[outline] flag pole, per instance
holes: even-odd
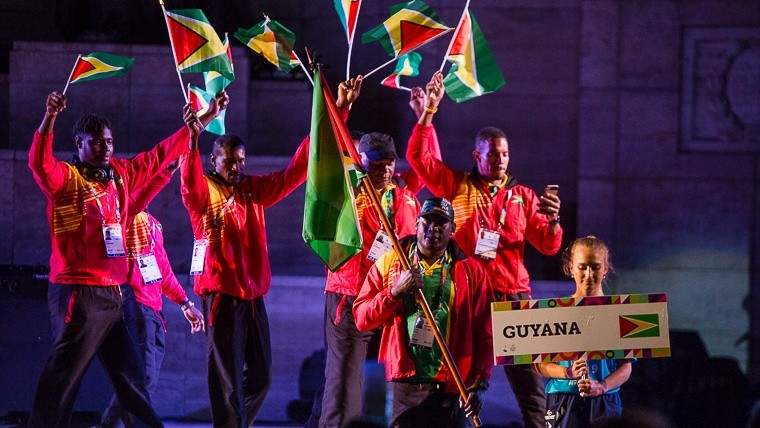
[[[454,379],[462,399],[467,400],[468,394],[460,373],[454,361],[453,357],[437,324],[427,301],[421,288],[416,288],[414,293],[417,300],[440,348],[446,364]],[[391,240],[394,251],[401,263],[402,270],[410,270],[411,266],[399,242],[395,232],[385,212],[382,208],[378,192],[371,183],[368,177],[364,176],[361,180],[361,184],[370,197],[372,204],[375,209],[384,228]],[[481,423],[478,416],[474,414],[473,419],[474,427],[480,427]]]
[[[440,348],[446,365],[454,379],[462,399],[466,401],[468,395],[467,391],[449,348],[436,322],[422,289],[418,288],[415,291],[415,297],[418,302]],[[391,240],[394,251],[399,259],[403,270],[410,270],[411,266],[399,242],[395,232],[381,204],[379,195],[366,174],[360,179],[360,184],[368,194],[371,202],[383,226]],[[339,147],[340,151],[347,150],[357,171],[363,173],[365,172],[356,149],[353,144],[347,144],[347,147]],[[328,110],[333,117],[340,117],[335,104],[331,97],[331,101],[326,103]],[[473,422],[476,427],[481,427],[479,416],[473,415]],[[345,140],[345,138],[338,138],[339,142]]]
[[[447,56],[448,56],[451,49],[454,43],[456,35],[456,31],[451,39],[448,47],[444,56],[444,58],[438,71],[442,71],[446,63]],[[456,28],[459,29],[464,19],[469,7],[470,1],[471,0],[467,0],[462,14]]]
[[[427,40],[423,43],[417,46],[413,49],[404,52],[405,54],[413,51],[438,38],[452,30],[452,28],[448,28],[448,29]],[[400,56],[399,54],[393,58],[370,72],[363,75],[364,79],[365,78],[381,69],[386,66],[397,60]]]
[[[177,62],[177,58],[174,43],[169,25],[168,18],[163,0],[159,0],[165,20],[166,25],[170,40],[170,43],[174,59],[175,59],[175,66],[184,98],[186,104],[189,100],[187,94],[185,91],[185,86]]]
[[[314,86],[314,82],[309,72],[308,72],[300,58],[295,51],[294,49],[292,52],[293,54],[299,62],[299,64],[302,69],[312,85],[313,86]]]
[[[69,85],[74,72],[82,56],[81,54],[78,54],[77,58],[69,76],[67,80],[67,82],[63,90],[62,95],[66,95],[65,94]]]
[[[356,20],[354,23],[354,27],[351,33],[350,38],[348,41],[348,51],[346,69],[346,80],[350,80],[350,68],[352,52],[353,43],[355,34],[356,25],[358,22],[358,18],[360,11],[362,2],[360,0],[357,7],[356,16]],[[347,26],[348,31],[349,17],[346,18]],[[349,11],[350,13],[350,6]]]

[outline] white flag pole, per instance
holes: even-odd
[[[177,58],[171,31],[169,27],[169,23],[167,13],[164,4],[163,0],[159,0],[165,19],[165,21],[170,40],[170,44],[172,49],[173,56],[175,60],[175,66],[184,98],[186,104],[189,100],[187,94],[185,91],[185,86],[177,62]]]
[[[69,85],[74,72],[80,60],[82,55],[80,54],[79,54],[72,69],[66,84],[62,93],[64,96],[66,92]]]
[[[456,32],[455,32],[451,39],[448,47],[445,54],[442,62],[439,68],[439,71],[442,71],[446,63],[447,57],[449,54],[455,40]],[[459,29],[462,24],[467,13],[469,8],[470,0],[467,0],[462,14],[456,28]]]

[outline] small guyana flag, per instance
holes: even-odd
[[[504,78],[479,26],[470,11],[466,10],[459,24],[446,57],[452,64],[449,73],[445,76],[443,81],[445,88],[446,94],[456,102],[462,102],[478,96],[493,92],[505,84]]]
[[[346,33],[349,44],[352,43],[355,30],[360,7],[361,5],[361,0],[334,0],[334,4],[339,17]]]
[[[433,10],[425,3],[420,0],[414,0],[404,3],[398,4],[390,8],[391,16],[379,25],[363,34],[361,43],[379,42],[389,55],[396,57],[402,55],[415,49],[451,30],[451,28],[445,25]]]
[[[103,53],[94,52],[78,57],[78,58],[67,83],[75,83],[123,75],[131,68],[134,62],[134,58],[125,57]]]
[[[227,47],[221,40],[201,9],[187,9],[185,10],[165,10],[165,17],[177,69],[182,73],[216,71],[232,80],[234,75]]]
[[[635,315],[624,315],[619,316],[619,320],[620,338],[660,337],[660,327],[658,314],[637,314]]]
[[[296,37],[291,31],[276,21],[268,18],[248,29],[239,28],[235,33],[234,37],[256,52],[261,55],[271,63],[284,72],[288,72],[293,68],[299,64],[293,49]]]
[[[398,58],[394,72],[382,81],[382,85],[394,88],[400,88],[400,76],[417,76],[419,73],[419,65],[421,62],[422,58],[420,54],[416,52],[410,52]]]

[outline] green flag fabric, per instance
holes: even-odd
[[[304,219],[302,236],[307,245],[312,249],[331,271],[335,271],[353,256],[362,250],[362,241],[353,191],[341,144],[354,144],[350,141],[340,142],[349,132],[336,132],[334,127],[346,127],[341,119],[331,116],[328,111],[327,103],[335,103],[318,70],[314,79],[314,90],[310,139],[310,148],[304,208]]]
[[[495,91],[505,84],[505,80],[481,30],[474,17],[468,10],[457,28],[451,47],[446,57],[452,64],[449,72],[443,79],[446,94],[456,102],[462,102]]]

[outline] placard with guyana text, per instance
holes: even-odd
[[[565,298],[496,302],[492,303],[492,314],[494,361],[496,365],[507,365],[565,361],[580,359],[613,359],[670,357],[669,331],[666,293],[656,294],[615,295],[578,298]]]

